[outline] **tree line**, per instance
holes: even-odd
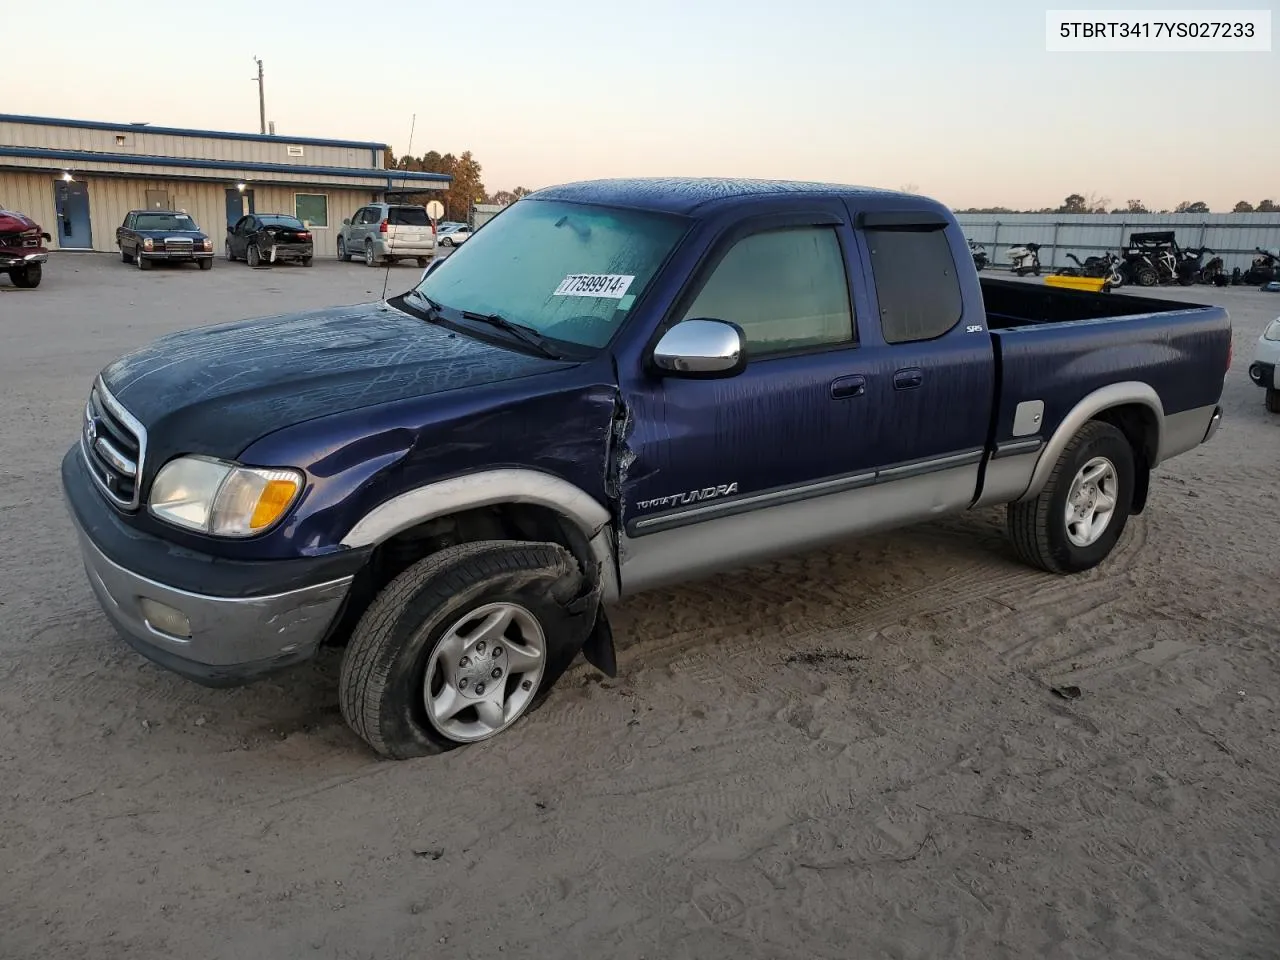
[[[444,219],[465,221],[469,220],[472,207],[475,203],[508,204],[533,191],[521,186],[488,194],[482,179],[482,167],[469,150],[458,155],[429,151],[418,157],[408,155],[399,157],[388,147],[385,152],[385,167],[389,170],[399,170],[448,174],[453,179],[445,192],[436,191],[408,196],[409,202],[425,204],[430,198],[440,200],[445,208]]]
[[[1151,210],[1139,199],[1129,199],[1123,207],[1110,207],[1110,199],[1092,194],[1086,196],[1075,192],[1066,198],[1061,206],[1022,210],[1005,207],[968,208],[956,211],[960,213],[1001,214],[1029,213],[1034,214],[1089,214],[1208,213],[1213,212],[1205,201],[1182,201],[1174,209]],[[1237,213],[1280,213],[1280,204],[1271,199],[1263,199],[1256,205],[1244,200],[1237,202],[1230,212]]]

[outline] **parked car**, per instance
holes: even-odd
[[[457,246],[462,244],[470,237],[471,233],[470,228],[464,225],[441,228],[438,238],[438,242],[445,247]]]
[[[200,230],[195,220],[185,212],[141,209],[129,211],[122,224],[116,231],[116,241],[124,263],[135,263],[141,270],[149,269],[154,261],[179,262],[197,262],[202,270],[212,269],[214,253],[212,239]]]
[[[1248,371],[1250,379],[1265,391],[1264,400],[1266,409],[1273,413],[1280,413],[1280,381],[1277,377],[1277,366],[1280,362],[1280,316],[1270,323],[1259,337],[1256,348],[1255,357]]]
[[[344,219],[337,238],[338,259],[349,261],[355,256],[361,256],[367,265],[372,267],[384,262],[394,263],[400,259],[416,259],[419,266],[425,267],[435,248],[436,238],[432,232],[431,221],[424,206],[398,204],[377,203],[361,208],[351,219]]]
[[[0,273],[7,273],[14,287],[25,288],[38,288],[42,278],[43,265],[48,259],[48,250],[43,244],[52,240],[51,234],[41,229],[40,225],[26,215],[0,207]]]
[[[252,267],[292,260],[310,268],[313,262],[314,238],[309,229],[296,217],[285,214],[262,213],[246,215],[229,228],[225,244],[225,256],[228,261],[243,259]]]
[[[1059,575],[1090,570],[1110,556],[1129,518],[1146,507],[1150,472],[1214,436],[1231,348],[1231,320],[1222,308],[979,278],[956,217],[926,197],[830,185],[708,180],[611,180],[549,188],[524,198],[485,226],[485,239],[442,260],[407,294],[370,302],[176,332],[106,366],[91,385],[80,439],[62,461],[62,483],[92,585],[107,616],[136,649],[166,667],[205,684],[241,684],[310,658],[323,643],[346,643],[338,691],[345,720],[378,754],[406,758],[485,739],[509,728],[539,700],[579,652],[608,675],[617,672],[606,609],[620,598],[863,534],[1003,503],[1014,552],[1028,564]]]

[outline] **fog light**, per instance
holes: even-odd
[[[189,620],[183,613],[172,607],[147,598],[139,598],[139,605],[148,626],[157,631],[179,639],[191,639],[191,630]]]

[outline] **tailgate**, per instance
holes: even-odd
[[[392,239],[408,242],[429,242],[432,237],[432,231],[429,217],[423,207],[391,207],[388,213],[388,233]]]

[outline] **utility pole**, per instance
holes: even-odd
[[[267,132],[267,128],[265,116],[265,105],[264,84],[263,61],[255,56],[255,62],[257,63],[258,71],[256,79],[259,87],[260,121],[260,132],[265,135]]]

